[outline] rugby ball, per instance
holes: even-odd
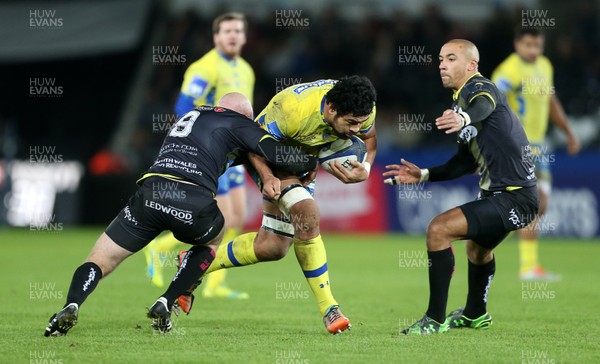
[[[353,169],[353,168],[350,162],[355,161],[362,163],[364,162],[367,152],[365,143],[359,138],[353,135],[350,139],[339,139],[327,145],[321,149],[318,155],[319,165],[329,173],[331,170],[329,164],[336,161],[349,170]]]

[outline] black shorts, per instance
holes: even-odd
[[[501,191],[491,192],[481,190],[477,200],[459,206],[467,220],[468,228],[467,238],[488,249],[493,249],[507,236],[510,231],[521,229],[527,226],[535,219],[539,206],[539,201],[536,187],[531,187],[508,191]]]
[[[106,234],[120,246],[129,251],[138,252],[164,230],[170,230],[178,240],[188,244],[197,245],[207,244],[219,235],[224,226],[224,219],[211,192],[206,188],[157,176],[146,178],[136,192],[128,201],[126,205],[106,229]]]

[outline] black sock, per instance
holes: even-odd
[[[495,273],[495,257],[489,262],[482,265],[476,265],[469,261],[468,264],[468,291],[467,302],[464,310],[463,315],[471,319],[478,318],[487,312],[486,306],[488,293],[489,288]]]
[[[179,269],[167,290],[162,296],[167,299],[167,307],[170,308],[178,297],[186,292],[194,286],[208,268],[213,261],[216,253],[210,247],[202,245],[198,245],[191,248],[186,255]]]
[[[94,262],[86,262],[77,268],[74,273],[69,290],[65,306],[71,303],[76,303],[79,307],[94,290],[102,277],[102,271]]]
[[[454,255],[451,247],[444,250],[432,252],[428,251],[429,265],[429,277],[430,293],[429,304],[426,315],[436,321],[442,323],[445,321],[447,301],[448,297],[449,287],[455,265]]]

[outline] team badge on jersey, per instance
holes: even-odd
[[[476,127],[470,125],[460,130],[460,131],[458,135],[459,140],[463,143],[466,144],[470,142],[470,140],[477,136],[478,132]]]
[[[202,79],[199,77],[195,76],[192,81],[189,85],[188,87],[188,91],[189,95],[195,98],[200,98],[204,94],[205,90],[208,85],[207,81]]]

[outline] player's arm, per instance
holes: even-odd
[[[457,112],[450,109],[445,110],[441,116],[435,119],[437,128],[441,130],[446,130],[446,134],[457,132],[468,125],[481,122],[487,118],[494,110],[496,105],[491,95],[487,93],[482,93],[471,98],[467,108],[464,110]]]
[[[298,147],[290,147],[286,148],[278,141],[285,139],[285,134],[278,134],[282,131],[278,129],[277,135],[273,135],[260,127],[260,123],[244,122],[234,129],[235,134],[241,145],[244,149],[260,156],[275,169],[295,174],[301,174],[316,168],[317,162],[317,158],[305,153]],[[262,169],[267,172],[263,165]]]
[[[267,126],[268,133],[259,127],[261,124],[259,120],[258,124],[249,124],[242,130],[238,133],[248,152],[248,158],[262,181],[262,191],[266,198],[275,199],[279,197],[280,191],[280,182],[273,172],[273,168],[279,171],[284,171],[294,175],[298,175],[305,172],[316,169],[317,163],[317,159],[313,156],[304,153],[298,148],[287,148],[284,150],[283,145],[276,140],[285,139],[282,130],[278,128],[276,123]],[[275,132],[275,136],[270,134]]]
[[[202,99],[206,99],[206,97],[216,82],[216,76],[215,71],[210,68],[200,65],[192,64],[186,71],[184,75],[184,80],[181,87],[180,93],[176,101],[175,108],[176,115],[182,115],[194,108],[197,100]]]
[[[298,150],[292,150],[291,152],[286,148],[285,158],[282,158],[282,145],[269,136],[267,136],[258,144],[257,153],[249,152],[248,159],[258,174],[262,183],[261,190],[264,196],[270,199],[277,199],[280,194],[280,180],[273,171],[272,165],[280,175],[280,171],[285,171],[293,175],[298,175],[307,171],[316,169],[317,165],[317,161],[315,157],[305,154]]]
[[[478,166],[475,160],[469,152],[467,144],[460,144],[458,148],[458,152],[449,160],[445,164],[427,169],[421,169],[416,165],[401,158],[401,165],[387,165],[385,168],[389,170],[382,175],[390,178],[384,179],[384,183],[393,185],[401,183],[404,184],[414,184],[429,181],[433,182],[451,180],[465,175],[474,173]]]
[[[492,74],[491,80],[503,94],[507,95],[517,90],[517,86],[519,82],[520,76],[519,72],[511,71],[511,69],[505,65],[500,65]]]
[[[273,172],[264,158],[254,153],[250,152],[248,154],[248,158],[250,162],[258,174],[261,182],[262,183],[261,190],[264,196],[270,199],[277,199],[281,193],[280,180],[276,177],[275,177]]]
[[[275,169],[285,171],[296,175],[305,173],[316,168],[317,164],[317,158],[311,155],[305,153],[299,148],[295,148],[289,147],[284,149],[282,144],[277,141],[270,135],[265,135],[260,141],[253,152],[263,157],[265,161],[272,165]]]
[[[578,139],[573,132],[567,120],[566,115],[562,106],[558,98],[555,94],[552,94],[550,101],[550,114],[549,116],[552,123],[558,127],[564,132],[567,137],[567,150],[570,155],[574,155],[578,153],[581,147]]]

